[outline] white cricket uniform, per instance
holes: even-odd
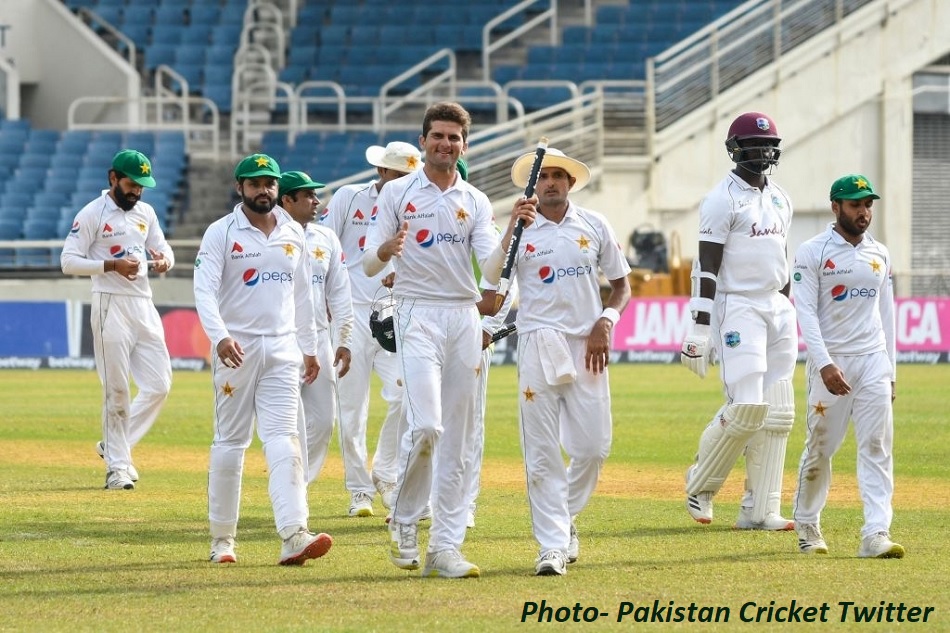
[[[793,212],[790,197],[777,185],[769,179],[763,191],[750,185],[731,172],[704,199],[700,208],[699,240],[723,244],[724,248],[711,322],[712,342],[719,354],[721,375],[728,397],[732,402],[735,384],[751,374],[764,374],[763,387],[792,377],[797,359],[797,336],[794,309],[789,299],[779,292],[789,281],[787,258],[787,236]],[[760,392],[758,399],[747,402],[763,402]]]
[[[825,232],[802,244],[796,254],[793,278],[795,305],[802,334],[807,346],[807,437],[800,465],[794,517],[797,522],[818,524],[830,487],[832,458],[844,439],[849,421],[853,419],[857,450],[857,477],[864,510],[862,537],[889,530],[892,518],[893,472],[893,417],[891,383],[896,380],[895,322],[890,256],[885,246],[866,233],[858,246],[853,246],[829,226]],[[825,388],[819,370],[832,363],[840,367],[852,390],[847,396],[833,395]]]
[[[353,317],[349,278],[341,245],[336,235],[327,228],[312,223],[305,226],[305,238],[311,266],[311,279],[318,346],[318,358],[321,368],[316,380],[309,384],[301,384],[301,406],[298,424],[305,441],[301,443],[303,462],[306,466],[308,483],[316,480],[325,461],[337,412],[337,369],[333,365],[336,347],[350,348]],[[338,343],[333,346],[330,319]]]
[[[132,449],[153,425],[170,390],[172,373],[161,319],[154,305],[145,262],[149,257],[149,249],[161,252],[172,267],[175,256],[166,241],[153,208],[141,199],[130,211],[122,211],[104,189],[101,195],[80,210],[65,241],[61,257],[62,271],[69,275],[87,275],[92,277],[91,323],[97,371],[103,388],[102,437],[107,472],[130,468]],[[134,280],[113,272],[104,273],[105,261],[127,257],[143,261]],[[139,390],[130,404],[130,374]]]
[[[297,423],[298,416],[301,354],[317,355],[317,339],[309,267],[303,228],[278,207],[271,211],[277,218],[277,226],[268,236],[250,224],[240,203],[232,212],[211,224],[205,232],[195,264],[194,287],[197,312],[212,346],[212,369],[215,392],[214,436],[210,454],[208,491],[211,538],[235,537],[237,528],[244,454],[252,439],[255,419],[269,469],[269,491],[278,533],[285,539],[308,524],[305,469],[302,462]],[[219,342],[230,336],[245,350],[242,367],[227,368],[214,353]]]
[[[397,463],[403,395],[401,376],[395,354],[384,350],[373,337],[369,327],[369,320],[374,300],[385,295],[381,280],[393,270],[391,263],[376,275],[367,276],[363,270],[362,261],[367,229],[376,216],[378,192],[375,181],[345,186],[335,192],[319,221],[338,236],[345,254],[351,287],[354,318],[352,338],[350,371],[338,383],[340,418],[340,437],[346,488],[351,493],[363,492],[372,496],[376,490],[373,482],[396,483]],[[387,412],[380,429],[372,465],[372,474],[367,467],[367,423],[369,408],[371,371],[376,371],[382,382],[381,394],[387,405]]]
[[[378,198],[378,215],[367,231],[366,248],[376,250],[382,242],[395,236],[404,221],[409,222],[409,233],[402,256],[395,261],[396,276],[394,288],[397,355],[404,377],[407,430],[402,439],[399,455],[398,489],[392,520],[405,524],[416,524],[431,496],[433,517],[428,552],[460,547],[465,538],[467,511],[464,468],[475,442],[475,420],[476,376],[481,356],[481,332],[475,304],[480,297],[472,267],[472,253],[482,267],[497,246],[499,238],[493,220],[491,203],[483,193],[458,176],[454,185],[443,191],[420,170],[386,184]]]
[[[610,452],[612,427],[608,371],[598,374],[585,370],[586,340],[604,310],[600,294],[599,271],[609,280],[624,278],[631,272],[613,231],[602,215],[569,202],[566,216],[557,224],[540,215],[523,233],[515,266],[521,301],[517,316],[521,435],[533,531],[542,553],[557,550],[567,555],[572,517],[584,510],[596,486],[603,463]],[[565,467],[562,446],[570,461]]]

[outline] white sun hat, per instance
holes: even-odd
[[[590,169],[585,163],[566,156],[562,151],[554,148],[548,148],[544,156],[541,168],[556,167],[563,169],[576,180],[571,192],[581,191],[589,182],[591,177]],[[511,170],[511,178],[513,183],[521,189],[526,187],[535,158],[535,152],[530,152],[519,157],[514,163]]]
[[[368,147],[365,152],[366,159],[371,165],[406,173],[414,172],[422,166],[421,154],[418,148],[406,142],[395,141],[388,143],[385,147],[376,145]]]

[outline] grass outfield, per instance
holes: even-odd
[[[737,469],[716,501],[716,522],[704,528],[690,520],[683,505],[683,475],[705,422],[721,402],[716,377],[701,382],[681,366],[612,366],[614,443],[597,492],[578,522],[582,555],[565,578],[532,576],[536,547],[531,535],[518,438],[515,368],[494,367],[490,376],[486,457],[476,527],[469,531],[463,552],[483,570],[480,580],[421,579],[418,572],[399,571],[388,562],[384,510],[377,501],[375,518],[350,519],[336,439],[322,477],[310,491],[311,529],[329,532],[336,541],[328,555],[301,568],[278,567],[279,547],[267,494],[265,466],[258,443],[247,454],[236,566],[213,566],[208,563],[206,483],[212,397],[209,373],[175,373],[173,391],[158,423],[134,453],[141,481],[134,492],[102,490],[103,466],[93,449],[99,434],[100,387],[93,371],[0,372],[0,630],[96,631],[487,631],[520,629],[525,603],[546,603],[553,617],[599,618],[585,627],[634,630],[636,616],[671,621],[654,629],[731,630],[751,617],[753,630],[799,630],[802,623],[784,623],[790,605],[801,619],[825,617],[835,630],[892,630],[897,624],[855,623],[855,609],[893,605],[891,618],[921,616],[931,606],[925,629],[950,631],[950,597],[944,592],[950,565],[945,529],[950,523],[950,432],[945,405],[950,366],[900,366],[896,411],[896,484],[893,537],[908,549],[904,560],[857,560],[862,513],[855,483],[854,444],[851,435],[837,457],[833,487],[822,525],[832,553],[817,558],[798,554],[795,533],[749,533],[729,529],[737,513],[742,469]],[[785,465],[784,513],[790,516],[796,466],[803,443],[803,365],[797,370],[798,414]],[[687,622],[719,612],[720,624]],[[374,396],[373,417],[377,422],[382,409]],[[620,610],[633,611],[617,624]]]

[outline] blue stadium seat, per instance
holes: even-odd
[[[41,219],[27,219],[23,225],[23,238],[29,240],[34,240],[51,239],[57,237],[57,229],[58,219],[53,220]]]

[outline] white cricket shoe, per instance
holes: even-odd
[[[686,500],[686,507],[689,513],[694,520],[702,524],[710,524],[713,519],[713,504],[712,500],[713,496],[713,492],[701,492],[695,495],[687,495]],[[697,468],[697,464],[693,463],[688,469],[686,473],[686,481],[689,482],[695,469]]]
[[[477,578],[480,574],[479,567],[465,560],[458,550],[454,548],[450,548],[436,552],[427,552],[425,565],[422,573],[422,577],[465,578]]]
[[[806,523],[798,524],[797,522],[795,527],[798,537],[799,549],[801,553],[820,554],[827,554],[829,550],[818,525],[811,523]]]
[[[768,512],[762,522],[756,522],[752,520],[752,508],[740,507],[740,512],[734,527],[735,529],[750,530],[777,531],[790,531],[795,529],[794,521],[786,519],[774,512]]]
[[[374,483],[377,490],[380,495],[381,501],[383,505],[386,509],[391,509],[395,502],[396,489],[397,487],[395,482],[389,482],[378,480],[374,478]]]
[[[303,565],[307,560],[319,558],[326,554],[331,548],[333,541],[329,535],[324,533],[315,534],[302,527],[298,532],[283,541],[279,564],[285,566],[296,566]]]
[[[579,556],[579,539],[575,523],[575,522],[572,518],[570,529],[570,539],[567,551],[567,562],[572,563],[576,562]]]
[[[216,538],[212,540],[209,561],[213,563],[236,563],[237,559],[234,549],[234,539],[230,537]]]
[[[114,490],[132,490],[135,486],[127,471],[120,469],[118,469],[107,473],[106,478],[105,489]]]
[[[397,567],[408,570],[414,570],[419,568],[419,554],[417,538],[417,526],[413,524],[401,524],[391,520],[389,525],[390,537],[390,560]]]
[[[350,517],[370,517],[374,515],[372,503],[372,495],[365,492],[354,492],[351,496],[351,504],[348,512]]]
[[[139,480],[139,476],[137,471],[134,466],[130,464],[127,470],[129,476],[133,482],[137,482]],[[100,440],[96,445],[96,451],[100,458],[105,459],[104,454],[104,443]]]
[[[555,576],[553,575],[564,576],[567,572],[567,566],[568,560],[563,553],[557,550],[549,550],[540,555],[536,562],[536,576]]]
[[[903,558],[905,554],[905,549],[899,544],[892,542],[887,531],[880,531],[863,539],[858,552],[858,557],[865,558]]]

